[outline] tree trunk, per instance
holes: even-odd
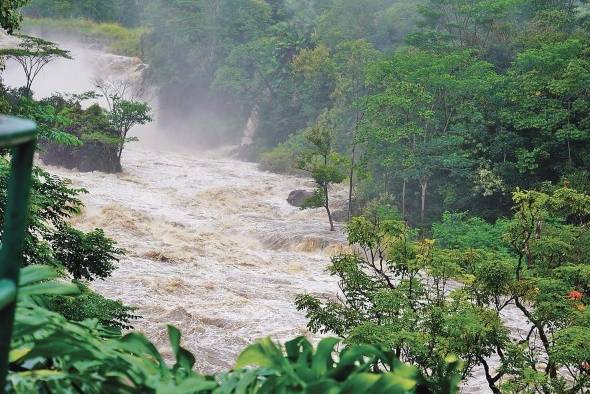
[[[27,72],[25,67],[25,75],[26,79],[25,92],[28,98],[32,98],[32,87],[33,79],[31,71]]]
[[[124,131],[122,136],[122,140],[119,147],[118,156],[119,161],[121,161],[122,151],[123,151],[126,138],[128,131]]]
[[[119,148],[117,156],[120,162],[122,154],[122,153],[124,146],[124,145],[122,142]]]
[[[405,207],[406,189],[407,179],[404,178],[403,180],[402,191],[402,217],[405,221],[406,218]]]
[[[533,325],[537,330],[540,339],[547,354],[549,353],[551,348],[551,344],[544,327],[542,323],[536,320],[533,316],[526,308],[524,304],[520,301],[519,297],[515,297],[515,304]],[[551,378],[557,378],[557,368],[554,361],[549,357],[545,370]]]
[[[328,188],[327,185],[325,187],[324,185],[325,203],[325,207],[328,217],[330,225],[330,231],[335,231],[335,229],[329,206]]]
[[[428,183],[428,179],[426,178],[422,178],[420,179],[421,193],[421,221],[423,225],[424,223],[425,214],[426,196]]]
[[[360,122],[364,115],[365,114],[361,113],[357,102],[357,106],[355,115],[356,119],[354,127],[352,131],[351,140],[352,145],[351,154],[350,177],[349,181],[348,216],[348,221],[350,221],[352,214],[352,202],[353,184],[354,172],[355,160],[356,146],[355,139]]]
[[[496,384],[503,374],[498,374],[494,377],[491,376],[490,370],[489,366],[487,362],[483,357],[479,356],[478,358],[480,362],[484,368],[485,376],[488,383],[488,386],[493,393],[496,394],[501,394],[501,390],[496,386]]]
[[[27,75],[26,78],[25,92],[25,96],[32,99],[33,97],[32,86],[33,80],[31,76]]]
[[[354,172],[355,158],[355,154],[356,146],[354,143],[352,148],[351,155],[351,161],[349,179],[349,184],[348,205],[348,220],[349,222],[352,216],[352,204],[353,182]]]

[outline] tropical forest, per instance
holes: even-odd
[[[458,394],[590,394],[590,3],[586,0],[0,0],[0,393],[254,394]]]

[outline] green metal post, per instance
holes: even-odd
[[[12,147],[11,171],[8,186],[2,240],[2,248],[0,252],[0,391],[4,391],[8,369],[8,359],[16,305],[19,274],[23,256],[23,248],[28,210],[28,203],[31,184],[32,165],[35,148],[35,133],[36,127],[33,122],[10,117],[0,117],[0,147]]]

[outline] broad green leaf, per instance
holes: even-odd
[[[195,359],[193,355],[188,351],[180,346],[181,334],[179,330],[173,326],[169,325],[167,326],[169,338],[172,349],[175,355],[177,365],[187,370],[192,370],[195,363]]]
[[[335,338],[326,338],[322,339],[318,345],[317,350],[313,358],[312,365],[312,369],[316,377],[320,377],[328,372],[331,368],[332,370],[334,361],[333,362],[332,354],[336,346],[340,341],[339,339]]]
[[[22,268],[20,272],[19,284],[21,287],[37,282],[41,281],[45,281],[57,278],[59,275],[53,267],[45,265],[33,265]]]
[[[31,296],[38,295],[74,295],[79,294],[80,291],[77,285],[71,283],[49,282],[43,282],[39,283],[25,286],[19,289],[18,295],[19,299]]]
[[[345,381],[344,385],[343,383],[341,394],[355,394],[372,393],[371,389],[374,384],[380,379],[380,375],[376,374],[368,373],[362,373],[358,374],[355,374]]]

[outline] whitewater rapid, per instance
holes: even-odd
[[[290,190],[312,186],[303,178],[277,175],[257,170],[256,165],[202,154],[184,154],[154,151],[131,144],[123,157],[124,174],[82,173],[55,167],[48,168],[52,173],[71,179],[74,186],[87,189],[90,193],[82,197],[86,207],[73,223],[86,230],[101,228],[128,251],[111,278],[93,283],[92,287],[104,295],[137,307],[137,313],[143,317],[132,324],[163,349],[167,349],[166,324],[174,324],[182,330],[185,345],[196,354],[197,366],[201,371],[210,372],[230,368],[240,350],[257,339],[268,336],[281,340],[307,334],[305,316],[294,308],[294,298],[298,293],[335,294],[337,287],[334,279],[325,273],[330,254],[338,250],[344,242],[342,232],[329,232],[325,214],[320,210],[301,211],[285,202]]]

